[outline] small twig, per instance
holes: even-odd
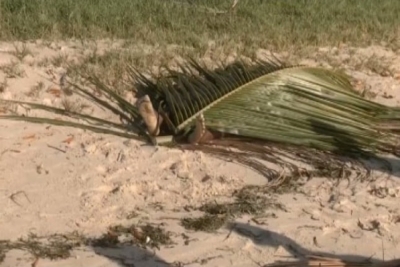
[[[48,143],[47,145],[48,147],[54,149],[63,153],[66,153],[67,151],[61,149],[50,145]]]

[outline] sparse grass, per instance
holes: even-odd
[[[36,63],[38,67],[46,67],[51,64],[51,58],[47,57],[46,57],[42,59]]]
[[[81,113],[84,109],[88,107],[87,105],[75,100],[71,100],[67,98],[63,98],[61,101],[61,104],[64,109],[65,110],[70,112],[74,112]]]
[[[390,76],[394,75],[393,71],[391,68],[391,64],[386,57],[379,56],[375,54],[373,54],[373,55],[359,62],[354,66],[356,70],[363,69],[367,69],[374,73],[384,77]]]
[[[195,218],[186,217],[181,220],[181,224],[185,229],[197,231],[213,232],[219,229],[224,226],[227,222],[229,218],[225,215],[215,215],[205,214],[205,215]]]
[[[0,103],[0,114],[6,114],[10,113],[13,114],[17,114],[18,107],[17,106],[17,105],[10,103]]]
[[[133,225],[126,226],[118,225],[110,227],[107,232],[98,238],[87,238],[85,243],[95,247],[114,247],[118,245],[135,245],[139,247],[144,248],[148,247],[160,249],[161,246],[169,245],[173,244],[171,237],[171,233],[158,226],[155,226],[148,224],[140,226],[132,224]]]
[[[60,53],[60,54],[50,59],[50,62],[53,66],[57,67],[61,67],[65,66],[68,62],[68,55]]]
[[[96,1],[84,0],[78,2],[73,0],[2,0],[0,7],[0,24],[2,28],[0,38],[4,40],[17,39],[33,39],[76,38],[80,39],[113,37],[133,40],[137,43],[154,44],[177,44],[201,49],[210,40],[216,41],[218,45],[228,46],[232,44],[250,49],[257,47],[273,48],[285,50],[291,47],[320,46],[348,43],[365,45],[383,42],[391,46],[399,47],[399,32],[398,15],[400,11],[400,2],[387,0],[382,1],[370,0],[359,1],[343,0],[332,1],[328,0],[274,1],[244,0],[239,2],[234,12],[227,12],[233,1],[207,0],[202,1],[176,0],[172,1],[144,0],[133,1],[129,0],[112,1],[100,0]]]
[[[182,218],[181,225],[186,229],[198,231],[213,232],[221,228],[230,220],[236,217],[239,217],[245,214],[254,216],[263,215],[267,209],[285,209],[282,204],[276,202],[276,200],[271,197],[267,197],[264,191],[261,195],[258,187],[253,187],[251,188],[245,187],[233,193],[234,201],[229,203],[219,203],[213,202],[207,203],[194,209],[204,212],[204,215],[196,218],[188,217]]]
[[[27,47],[26,43],[23,43],[20,45],[15,44],[13,45],[15,50],[12,53],[17,59],[21,61],[27,56],[32,54],[31,50]]]
[[[80,77],[82,73],[90,73],[102,78],[102,80],[106,85],[120,93],[132,89],[132,84],[127,66],[133,66],[139,70],[148,70],[150,66],[161,66],[170,65],[179,60],[176,56],[178,52],[181,56],[186,55],[194,55],[190,49],[177,51],[177,49],[171,49],[165,50],[161,49],[147,50],[139,47],[134,49],[125,49],[121,48],[108,50],[102,53],[99,53],[95,50],[84,56],[76,63],[69,62],[67,67],[68,71],[68,76],[74,81]]]
[[[3,78],[5,79],[1,82],[0,83],[0,93],[6,92],[5,91],[8,87],[8,83],[7,78]]]
[[[15,241],[4,240],[0,240],[0,263],[5,256],[8,251],[16,249],[25,251],[29,253],[36,258],[61,259],[67,258],[71,256],[71,250],[85,244],[86,238],[76,232],[73,232],[69,234],[56,234],[44,237],[41,237],[34,234],[30,234],[25,238],[20,238]]]
[[[40,93],[41,92],[43,91],[45,86],[43,82],[41,81],[31,87],[29,91],[25,94],[28,96],[33,97],[38,97]]]
[[[6,74],[6,78],[13,78],[24,77],[25,73],[25,72],[21,67],[19,63],[15,61],[11,61],[10,63],[0,66],[0,70],[4,72]]]

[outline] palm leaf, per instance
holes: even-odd
[[[358,168],[353,166],[344,166],[344,154],[371,156],[371,152],[382,151],[391,152],[398,148],[394,142],[400,129],[400,109],[387,107],[367,100],[354,91],[347,76],[324,69],[301,66],[290,66],[277,61],[257,61],[250,63],[239,61],[213,69],[207,68],[191,59],[177,70],[165,69],[165,74],[148,78],[132,67],[129,70],[139,94],[149,95],[154,107],[165,114],[167,118],[162,135],[180,135],[193,125],[195,119],[200,113],[204,114],[207,127],[214,131],[228,134],[227,138],[196,146],[178,144],[178,148],[200,150],[209,154],[246,165],[271,178],[281,176],[278,172],[266,167],[259,160],[265,160],[287,168],[292,172],[301,176],[301,170],[287,159],[295,159],[313,166],[317,171],[306,175],[331,175],[325,172],[327,161],[340,178],[345,168]],[[0,119],[24,120],[36,123],[45,123],[73,127],[130,138],[139,138],[138,134],[150,138],[141,125],[137,108],[107,86],[96,75],[86,74],[86,79],[106,96],[106,100],[101,99],[78,85],[72,84],[75,90],[81,95],[122,118],[128,124],[121,124],[82,114],[68,112],[44,105],[22,102],[5,102],[22,104],[62,115],[85,120],[88,124],[52,119],[10,115],[0,115]],[[363,167],[363,162],[353,162],[356,165]]]
[[[171,132],[177,133],[193,123],[195,118],[202,112],[206,120],[206,125],[209,129],[238,136],[260,139],[270,141],[316,148],[322,150],[360,152],[364,150],[370,152],[379,150],[390,151],[396,148],[394,141],[397,137],[394,133],[399,129],[394,122],[400,112],[382,105],[365,99],[355,92],[346,75],[319,68],[300,66],[288,66],[275,61],[260,61],[250,64],[239,61],[220,69],[210,70],[192,60],[179,71],[169,71],[169,75],[157,79],[154,83],[142,76],[138,80],[142,87],[148,88],[147,93],[154,98],[153,106],[161,106],[164,112],[168,114],[172,123]]]
[[[112,90],[100,80],[97,76],[88,74],[87,71],[81,75],[97,89],[104,93],[108,101],[116,103],[119,109],[115,107],[108,102],[99,98],[92,93],[88,90],[75,83],[69,83],[77,92],[84,96],[88,98],[102,107],[107,109],[113,113],[119,116],[127,122],[138,121],[140,118],[136,107],[131,103],[130,103],[122,97]],[[146,131],[138,124],[131,124],[139,134],[147,135]]]

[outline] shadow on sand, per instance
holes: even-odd
[[[93,247],[91,248],[97,255],[105,257],[116,263],[112,267],[116,266],[127,267],[175,267],[184,266],[179,263],[169,263],[164,260],[160,258],[156,255],[156,251],[151,251],[150,249],[146,249],[133,245],[118,245],[117,247],[111,248]]]
[[[372,171],[380,171],[389,175],[394,176],[398,178],[400,177],[400,164],[399,151],[392,151],[394,157],[390,157],[378,155],[364,151],[359,143],[351,137],[351,135],[342,130],[336,128],[331,125],[327,124],[322,121],[314,120],[310,120],[310,123],[315,132],[320,134],[324,136],[336,137],[334,146],[336,148],[333,152],[338,155],[346,153],[352,153],[355,158],[359,159],[363,159],[367,167]]]
[[[307,260],[306,256],[316,256],[328,258],[332,258],[350,262],[366,262],[382,263],[385,261],[378,259],[374,258],[365,256],[350,254],[334,254],[325,252],[309,250],[309,249],[303,247],[299,244],[290,238],[278,233],[258,227],[250,225],[243,223],[231,223],[228,227],[234,232],[239,235],[246,237],[250,239],[256,244],[260,246],[265,246],[275,248],[282,247],[295,258],[302,260]]]

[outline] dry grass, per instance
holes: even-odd
[[[46,236],[40,236],[31,233],[26,237],[14,241],[6,240],[0,240],[0,264],[9,250],[21,250],[30,253],[36,259],[63,259],[71,257],[71,252],[75,249],[86,246],[108,248],[123,245],[135,246],[143,248],[149,247],[161,249],[160,247],[172,244],[171,233],[167,232],[161,227],[148,224],[142,225],[131,225],[127,226],[117,225],[110,227],[106,233],[98,237],[87,237],[77,232],[66,233],[62,234],[54,234]]]
[[[33,55],[32,51],[27,47],[26,43],[22,43],[21,45],[15,44],[13,44],[15,50],[10,54],[14,55],[18,60],[22,61],[25,57],[29,55]]]
[[[25,72],[19,63],[15,61],[11,61],[10,63],[0,66],[0,70],[4,72],[6,76],[6,78],[14,78],[23,77],[25,76]]]
[[[28,96],[33,97],[35,98],[38,97],[41,92],[43,91],[45,86],[43,82],[41,81],[31,87],[29,91],[25,94]]]
[[[186,217],[181,219],[181,224],[185,229],[208,232],[214,232],[222,227],[231,220],[246,214],[257,217],[264,215],[267,210],[274,209],[286,210],[284,206],[276,201],[272,196],[266,196],[265,192],[261,193],[260,187],[247,188],[249,187],[245,187],[233,193],[234,201],[232,202],[224,202],[218,203],[215,201],[193,208],[188,207],[185,209],[195,209],[204,212],[204,215],[197,217]]]

